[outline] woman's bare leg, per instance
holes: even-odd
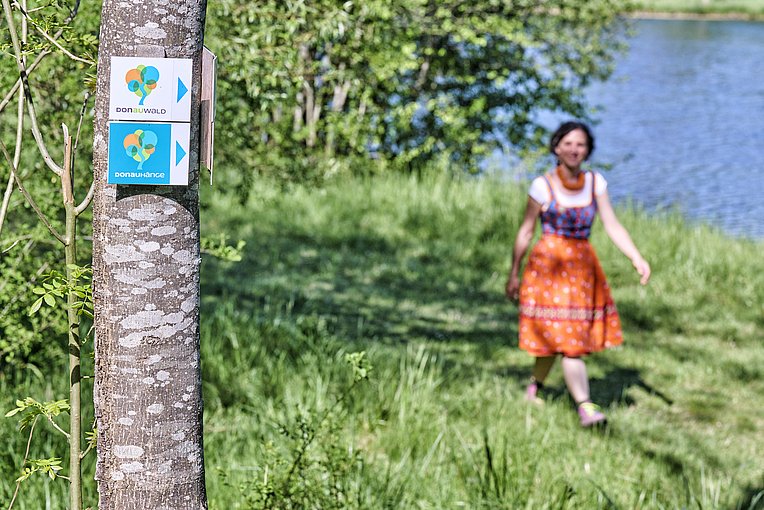
[[[525,400],[538,404],[542,404],[543,402],[538,396],[539,389],[543,387],[543,383],[550,371],[554,363],[556,356],[547,356],[545,357],[536,357],[531,379],[526,391]]]
[[[588,377],[586,367],[583,359],[579,358],[563,357],[562,364],[564,379],[571,395],[576,404],[580,404],[584,402],[590,401],[590,394]]]

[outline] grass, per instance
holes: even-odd
[[[532,359],[516,348],[516,308],[505,300],[502,291],[512,244],[525,201],[522,187],[488,178],[455,180],[442,177],[385,176],[337,181],[317,190],[298,186],[285,189],[260,180],[246,207],[215,191],[205,190],[204,233],[247,240],[244,261],[234,264],[204,259],[202,271],[202,328],[206,466],[210,508],[231,510],[266,507],[262,499],[296,467],[291,500],[271,508],[424,509],[663,509],[764,509],[764,417],[760,411],[764,392],[764,354],[760,346],[764,325],[764,277],[760,242],[731,239],[708,227],[687,225],[676,216],[650,217],[626,207],[618,213],[655,270],[650,286],[641,288],[633,271],[597,226],[593,239],[614,291],[625,329],[625,347],[593,356],[589,362],[593,397],[607,409],[612,425],[602,433],[580,430],[557,367],[552,374],[545,407],[528,406],[521,397]],[[57,371],[51,381],[17,373],[0,376],[1,408],[28,394],[60,398],[61,378]],[[25,441],[9,420],[0,420],[4,448],[0,454],[0,501],[7,501]],[[27,486],[16,508],[38,510],[46,499],[59,509],[63,485],[39,480]],[[370,380],[354,388],[344,354],[363,350],[374,367]],[[35,445],[40,454],[62,446],[46,439]],[[95,505],[93,482],[86,487],[86,502]]]
[[[675,15],[688,14],[729,16],[739,18],[764,19],[764,1],[760,0],[637,0],[634,5],[637,10],[664,13],[670,13]]]

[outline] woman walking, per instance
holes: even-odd
[[[650,268],[615,215],[607,194],[607,183],[600,173],[582,170],[581,166],[594,151],[594,139],[588,126],[579,122],[566,122],[551,136],[550,149],[558,160],[554,171],[535,179],[530,186],[526,211],[515,241],[512,264],[506,286],[506,295],[519,303],[519,347],[535,357],[535,363],[526,394],[527,400],[536,401],[538,392],[551,369],[557,356],[561,355],[565,383],[577,407],[581,425],[587,427],[604,423],[607,419],[598,406],[591,401],[584,356],[623,343],[620,320],[602,269],[593,248],[588,240],[594,218],[598,212],[608,237],[631,261],[643,285],[649,281]],[[530,245],[538,217],[542,225],[542,236],[531,252],[521,280],[520,266]]]

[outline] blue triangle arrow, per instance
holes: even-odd
[[[187,154],[178,142],[176,140],[176,167],[185,156]]]
[[[180,78],[178,78],[178,82],[177,101],[175,102],[179,102],[184,96],[187,92],[188,90],[184,83],[182,82]]]

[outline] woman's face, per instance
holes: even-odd
[[[580,129],[575,129],[561,138],[554,151],[559,161],[568,168],[572,170],[578,170],[580,166],[586,159],[588,155],[588,138],[585,132]]]

